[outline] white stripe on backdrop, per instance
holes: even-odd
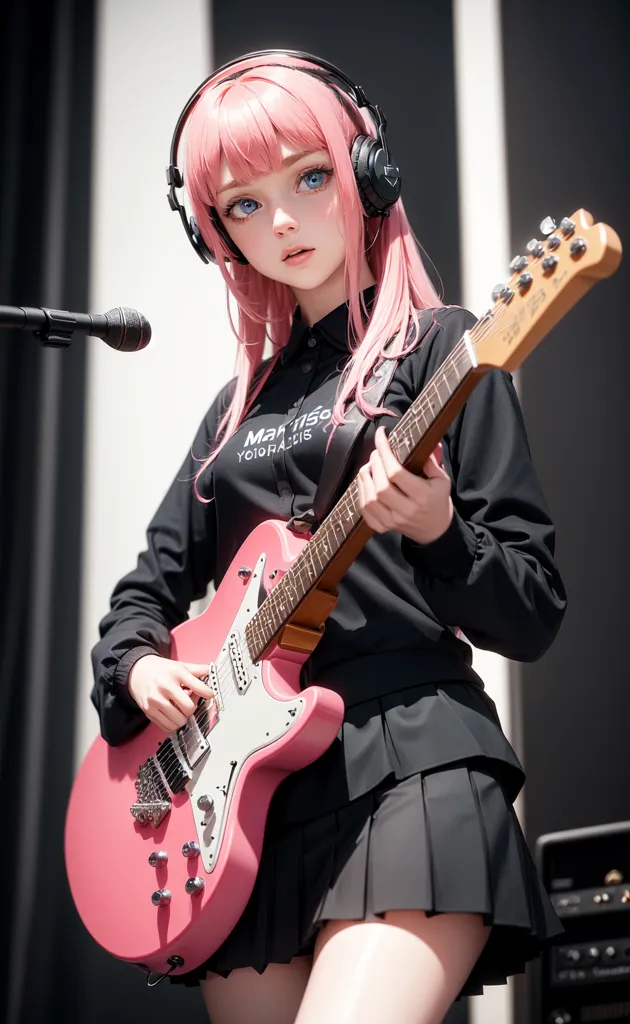
[[[490,294],[494,284],[509,277],[509,226],[503,92],[502,47],[500,16],[500,0],[453,0],[453,7],[461,246],[462,304],[479,317],[491,306]],[[474,650],[474,666],[484,680],[488,692],[496,704],[506,735],[512,740],[510,665],[504,658],[486,651]],[[470,998],[470,1024],[511,1024],[513,1017],[511,985],[487,988],[483,996]]]
[[[235,348],[225,309],[225,289],[218,268],[203,266],[187,241],[178,216],[167,208],[165,171],[172,132],[182,106],[210,70],[211,34],[208,0],[179,0],[175,8],[170,0],[100,0],[98,19],[90,308],[99,313],[119,304],[138,308],[152,323],[153,340],[141,354],[118,354],[96,340],[89,340],[82,606],[76,756],[79,760],[97,733],[97,718],[87,697],[92,683],[88,652],[97,638],[97,623],[107,609],[109,595],[116,581],[135,564],[149,519],[187,452],[202,416],[220,387],[232,376]]]

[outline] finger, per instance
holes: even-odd
[[[182,728],[191,716],[192,712],[188,713],[181,710],[175,700],[166,700],[164,705],[160,705],[160,709],[165,716],[175,725],[172,726],[176,729]],[[180,689],[180,694],[183,694]]]
[[[199,696],[206,698],[212,696],[213,692],[208,685],[191,672],[188,664],[182,664],[182,671],[179,677],[182,686]],[[207,666],[203,668],[203,673],[206,677],[209,675]]]
[[[407,496],[389,477],[386,473],[381,456],[379,452],[372,452],[370,460],[370,468],[375,487],[375,493],[380,506],[389,512],[392,518],[389,528],[395,528],[398,522],[415,518],[418,513],[417,501]],[[381,514],[379,509],[376,514]]]
[[[393,452],[383,427],[378,427],[375,436],[376,449],[381,460],[385,472],[389,481],[405,495],[412,498],[417,491],[418,483],[418,477],[404,468]]]
[[[185,689],[175,683],[165,694],[166,698],[179,714],[180,713],[185,716],[186,720],[194,713],[197,702],[197,698],[192,698]]]
[[[438,460],[434,451],[423,466],[423,472],[427,479],[432,478],[437,478],[450,479]]]
[[[147,715],[150,720],[166,733],[173,733],[178,727],[171,719],[171,718],[159,708],[153,707]]]
[[[385,532],[393,528],[392,524],[386,521],[383,514],[386,510],[379,504],[374,491],[374,486],[369,471],[368,467],[362,467],[357,479],[360,493],[360,509],[362,517],[370,528],[379,533]],[[366,496],[371,493],[373,496],[370,503]]]
[[[209,675],[209,668],[208,664],[202,664],[183,662],[179,664],[183,664],[188,671],[200,678]]]

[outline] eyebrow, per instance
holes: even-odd
[[[304,152],[286,157],[282,162],[282,168],[284,169],[296,163],[300,160],[307,157],[312,156],[315,152],[319,152],[319,150],[315,150],[307,153]],[[219,190],[218,195],[220,195],[234,187],[244,187],[251,183],[251,181],[238,181],[233,179],[228,182]]]

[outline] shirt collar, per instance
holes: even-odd
[[[291,332],[288,342],[283,347],[280,354],[280,360],[283,365],[291,361],[301,348],[309,334],[313,334],[319,340],[324,340],[345,353],[349,353],[347,337],[347,330],[349,311],[348,302],[344,302],[310,327],[301,318],[299,306],[295,310]],[[363,295],[366,306],[369,310],[373,302],[377,286],[373,285],[363,291]]]

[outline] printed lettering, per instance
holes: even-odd
[[[322,406],[318,405],[313,411],[307,415],[306,424],[309,426],[314,426],[317,424]]]
[[[255,435],[251,429],[248,433],[247,438],[245,442],[245,447],[252,445],[257,445],[262,441],[264,432],[264,428],[261,428]]]

